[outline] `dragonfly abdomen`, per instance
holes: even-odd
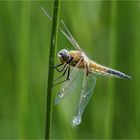
[[[105,75],[112,76],[120,78],[132,79],[131,78],[130,76],[123,73],[119,71],[106,67],[101,65],[94,62],[91,62],[90,67],[90,71],[94,73],[101,74]]]
[[[111,75],[116,77],[121,78],[131,79],[131,77],[130,76],[123,73],[119,71],[114,70],[109,68],[107,68],[106,72]]]
[[[89,65],[89,71],[92,73],[104,74],[105,76],[106,72],[106,68],[96,63],[91,61]]]

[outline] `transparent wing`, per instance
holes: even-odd
[[[84,75],[82,88],[81,92],[80,97],[78,108],[76,116],[75,115],[72,121],[72,125],[75,126],[80,124],[81,123],[81,119],[83,112],[85,109],[93,93],[94,88],[96,83],[96,77],[92,74],[90,74],[87,76],[85,71]]]
[[[80,48],[80,46],[77,41],[76,41],[65,24],[63,20],[60,21],[64,27],[67,33],[67,34],[65,34],[62,32],[63,30],[62,31],[60,30],[67,38],[69,37],[70,38],[70,40],[68,39],[73,45],[75,47],[76,50],[79,50],[82,51],[82,49]],[[68,35],[67,34],[68,34]],[[68,37],[67,36],[68,36]]]
[[[61,23],[66,31],[66,32],[63,30],[62,29],[59,25],[59,29],[63,34],[70,42],[75,48],[77,50],[83,51],[82,50],[80,47],[80,46],[74,38],[65,24],[63,20],[58,21]],[[52,21],[52,18],[48,13],[42,6],[41,9],[43,12],[48,18],[48,19]]]
[[[67,91],[70,91],[72,88],[73,90],[73,88],[75,84],[78,80],[79,76],[78,77],[79,72],[77,71],[79,71],[78,67],[81,62],[82,59],[80,60],[79,61],[76,66],[76,68],[75,66],[70,74],[70,75],[69,79],[71,80],[68,80],[62,84],[64,85],[61,86],[61,88],[56,97],[55,100],[54,104],[58,104],[64,97],[70,93],[72,93]]]

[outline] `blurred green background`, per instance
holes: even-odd
[[[94,94],[89,103],[83,115],[83,119],[81,125],[75,128],[71,128],[71,120],[73,115],[72,108],[76,108],[72,103],[79,100],[74,100],[71,95],[64,100],[57,106],[53,105],[53,125],[52,138],[78,138],[76,139],[85,138],[140,138],[140,89],[139,91],[140,81],[140,1],[101,1],[61,1],[60,18],[63,19],[66,24],[75,38],[89,57],[97,62],[121,71],[132,76],[132,80],[124,80],[98,76]],[[39,139],[44,138],[45,118],[45,108],[47,81],[48,63],[51,29],[51,22],[44,15],[40,9],[40,7],[44,7],[52,16],[53,1],[1,1],[0,4],[0,84],[0,139],[9,138],[34,138]],[[58,45],[56,53],[61,49],[65,48],[70,50],[71,49],[75,49],[59,31],[58,40]],[[61,85],[54,87],[53,94],[54,98]],[[59,75],[56,71],[55,78]],[[59,63],[56,56],[56,64]]]

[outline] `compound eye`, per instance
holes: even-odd
[[[62,53],[60,52],[58,52],[57,56],[59,57],[57,58],[62,58]]]
[[[60,58],[67,62],[70,56],[69,52],[65,49],[61,50],[58,54],[58,58]]]
[[[60,55],[62,56],[62,53],[60,51],[59,54]]]

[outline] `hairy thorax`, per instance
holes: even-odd
[[[84,69],[85,68],[85,64],[83,56],[81,52],[79,51],[72,51],[74,50],[70,51],[70,54],[73,58],[72,63],[71,61],[70,65],[75,67],[77,64],[78,63],[79,63],[78,66],[78,68],[80,68]]]

